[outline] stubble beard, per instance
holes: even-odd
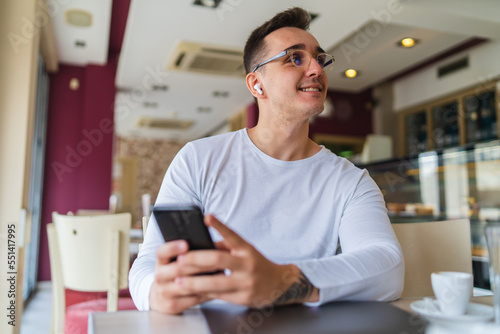
[[[298,103],[294,104],[290,104],[290,101],[297,101],[297,97],[292,95],[283,97],[280,101],[275,101],[274,106],[275,104],[275,110],[279,110],[279,117],[284,125],[293,122],[309,120],[310,118],[320,114],[324,109],[324,102],[326,98],[326,95],[318,98],[322,102],[317,104],[312,105],[309,103],[300,104]]]

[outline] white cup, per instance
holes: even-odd
[[[465,313],[472,291],[473,277],[471,273],[457,272],[439,272],[431,274],[432,287],[442,313],[449,315],[460,315]]]
[[[488,247],[490,270],[490,277],[491,287],[494,293],[493,297],[494,303],[495,323],[500,326],[500,224],[496,223],[489,223],[486,227],[486,238]]]

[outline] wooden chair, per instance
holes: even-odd
[[[150,217],[149,215],[147,216],[143,216],[142,218],[142,222],[143,238],[144,238],[146,234],[147,227],[149,222]]]
[[[142,224],[143,238],[143,242],[146,234],[147,227],[149,222],[150,216],[143,216],[142,219]],[[142,246],[143,243],[142,243],[140,244],[139,245],[139,251],[141,250]]]
[[[69,216],[53,213],[53,222],[47,225],[53,289],[53,305],[51,333],[87,333],[88,312],[115,311],[119,309],[135,309],[131,298],[119,298],[119,289],[126,289],[128,285],[129,257],[129,248],[131,220],[131,213],[110,214],[99,216]],[[73,305],[66,309],[65,294],[65,288],[74,290],[90,292],[107,291],[107,298],[96,299]]]
[[[392,225],[400,243],[403,251],[405,263],[405,274],[404,289],[401,298],[413,297],[434,296],[430,277],[432,272],[441,271],[456,271],[472,273],[472,261],[471,244],[470,223],[468,219],[460,219],[458,220],[453,220],[418,223],[401,223]]]
[[[107,210],[86,209],[78,209],[75,214],[78,216],[94,216],[111,214],[113,212],[111,212]]]

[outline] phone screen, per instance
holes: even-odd
[[[196,206],[176,206],[172,207],[156,207],[152,210],[165,241],[169,241],[182,239],[188,242],[190,250],[209,249],[215,249],[215,247],[207,227],[203,221],[203,215],[200,208]]]

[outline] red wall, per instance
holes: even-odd
[[[247,127],[248,129],[252,128],[257,125],[258,120],[259,112],[258,106],[256,102],[253,102],[248,105],[246,109],[247,111]]]
[[[372,90],[367,90],[360,93],[347,93],[335,91],[328,91],[328,97],[333,101],[334,109],[333,115],[329,117],[319,117],[310,123],[310,128],[309,135],[312,139],[315,134],[326,134],[352,136],[365,136],[373,132],[372,125]],[[258,118],[258,107],[256,103],[251,103],[247,108],[247,127],[251,128],[257,124]]]
[[[116,90],[114,85],[117,61],[117,56],[110,56],[106,66],[91,65],[84,67],[61,65],[58,72],[50,76],[50,85],[43,195],[42,202],[38,280],[50,280],[50,267],[46,227],[51,220],[51,212],[56,211],[63,213],[80,209],[108,209],[111,186],[113,135],[113,109]],[[81,84],[78,90],[70,90],[69,83],[72,78],[77,78]]]
[[[372,122],[372,108],[366,105],[371,105],[372,99],[372,90],[367,90],[359,93],[349,93],[334,91],[329,91],[328,96],[333,102],[334,108],[333,115],[329,117],[317,117],[310,125],[310,131],[309,135],[312,139],[315,134],[326,134],[352,136],[364,136],[373,133]]]

